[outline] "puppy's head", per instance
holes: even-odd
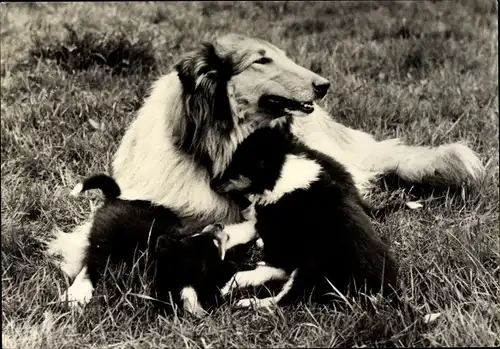
[[[286,155],[290,150],[293,139],[288,129],[284,129],[276,127],[265,127],[256,131],[246,138],[238,147],[233,156],[230,164],[222,176],[213,180],[211,183],[213,189],[220,193],[227,193],[236,192],[244,194],[260,194],[267,190],[271,190],[278,180]]]
[[[223,260],[225,255],[225,245],[229,239],[222,229],[217,230],[205,230],[198,234],[179,239],[173,238],[167,235],[163,235],[158,238],[156,246],[156,250],[157,258],[161,265],[162,270],[172,276],[172,282],[176,282],[180,286],[184,286],[200,282],[216,272],[216,268],[218,268]]]

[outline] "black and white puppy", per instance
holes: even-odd
[[[238,306],[245,307],[255,303],[256,307],[294,302],[305,297],[321,302],[329,301],[336,288],[343,295],[354,287],[360,291],[390,293],[396,286],[398,267],[388,248],[376,234],[366,212],[368,207],[363,201],[350,174],[341,164],[321,153],[307,147],[292,135],[288,126],[265,128],[255,131],[237,148],[230,165],[222,178],[213,182],[213,187],[220,192],[237,191],[246,195],[254,206],[254,216],[243,223],[225,226],[223,231],[228,234],[227,248],[260,237],[263,242],[263,264],[253,270],[237,272],[221,291],[227,295],[232,289],[260,285],[271,280],[281,280],[286,281],[278,295],[259,300],[243,299],[238,302]],[[217,227],[210,229],[216,231]]]
[[[198,315],[204,313],[204,309],[218,303],[220,299],[220,289],[236,271],[235,264],[224,260],[226,237],[225,233],[220,231],[208,231],[186,237],[182,233],[182,223],[177,214],[168,208],[156,205],[148,201],[119,199],[120,189],[112,177],[100,174],[88,178],[76,186],[72,193],[75,196],[89,189],[101,189],[105,196],[105,204],[96,210],[90,231],[88,246],[84,253],[84,267],[61,299],[70,301],[74,304],[85,304],[90,300],[95,286],[102,277],[107,267],[124,263],[128,269],[138,266],[152,282],[152,297],[165,303],[171,300],[176,304],[181,304],[184,310]]]

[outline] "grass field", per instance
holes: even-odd
[[[147,3],[1,4],[1,186],[2,348],[115,348],[202,347],[439,346],[500,346],[499,130],[498,101],[498,25],[495,1],[386,2],[190,3]],[[375,201],[395,197],[424,199],[424,209],[395,213],[375,227],[392,246],[401,264],[408,302],[425,312],[443,312],[443,316],[430,326],[409,322],[406,315],[380,303],[377,314],[367,314],[354,303],[349,311],[341,312],[305,304],[270,312],[221,308],[205,319],[157,316],[146,299],[129,294],[109,307],[91,304],[82,315],[54,303],[68,284],[44,255],[40,241],[56,227],[68,232],[87,217],[91,206],[99,203],[99,196],[91,193],[75,200],[67,194],[83,176],[108,170],[112,155],[153,79],[168,70],[180,55],[203,41],[227,32],[237,32],[263,38],[286,50],[292,59],[330,79],[334,85],[322,105],[341,123],[370,132],[380,139],[397,136],[414,145],[431,145],[463,140],[478,153],[486,167],[486,179],[470,190],[454,192],[446,190],[422,193],[410,188],[375,191]]]

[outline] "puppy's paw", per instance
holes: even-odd
[[[237,308],[248,308],[253,307],[256,301],[258,300],[250,298],[245,298],[238,301],[235,306]]]
[[[228,294],[230,293],[231,289],[231,282],[228,282],[220,291],[221,295],[224,297]]]
[[[429,313],[431,314],[426,314],[423,319],[423,321],[425,324],[429,324],[432,323],[442,316],[442,313]]]
[[[67,301],[69,306],[73,308],[82,307],[84,306],[91,300],[93,292],[93,285],[89,282],[81,282],[72,285],[64,294],[60,296],[60,301]]]
[[[236,308],[249,308],[251,307],[255,309],[262,308],[271,308],[275,303],[273,298],[269,296],[269,298],[260,299],[254,298],[245,298],[240,300],[235,304]]]
[[[263,238],[260,238],[256,240],[256,246],[260,249],[262,249],[264,247],[264,243],[262,239]]]
[[[208,313],[199,305],[194,305],[196,306],[186,307],[183,309],[195,317],[202,317],[207,315]]]

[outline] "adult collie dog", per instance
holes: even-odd
[[[460,184],[479,179],[483,170],[481,162],[472,150],[462,143],[447,144],[434,148],[404,145],[397,139],[378,141],[365,132],[348,128],[336,122],[315,102],[325,96],[330,85],[328,80],[293,62],[284,51],[263,40],[230,34],[203,45],[196,51],[181,58],[173,70],[154,83],[149,96],[139,111],[137,117],[128,128],[114,157],[112,173],[122,191],[121,199],[146,200],[168,207],[188,222],[196,222],[201,226],[221,221],[228,224],[240,221],[240,208],[236,202],[218,194],[211,189],[210,182],[222,174],[228,165],[237,146],[256,129],[293,117],[293,133],[311,148],[334,158],[350,172],[358,189],[365,195],[370,188],[370,183],[379,176],[391,172],[410,182],[430,181],[445,184]],[[58,230],[49,244],[48,253],[62,255],[58,262],[64,273],[74,279],[82,269],[83,252],[88,243],[88,235],[92,221],[87,221],[68,234]]]

